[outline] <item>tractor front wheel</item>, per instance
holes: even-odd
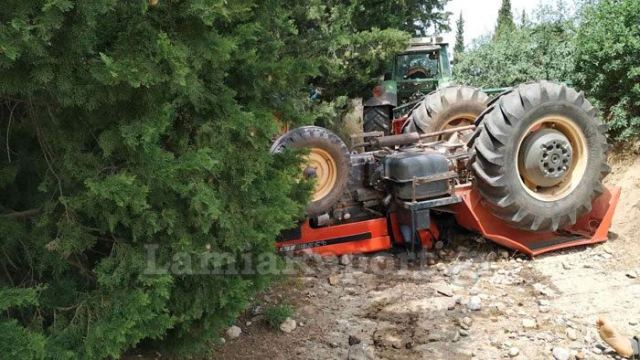
[[[606,162],[607,145],[603,125],[595,116],[595,108],[584,98],[584,94],[562,84],[543,82],[523,84],[504,94],[478,119],[478,126],[470,141],[474,154],[471,163],[477,189],[493,213],[515,227],[535,231],[554,231],[575,223],[579,216],[591,210],[591,204],[594,198],[603,192],[602,180],[610,170]]]

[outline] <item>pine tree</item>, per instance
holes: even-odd
[[[457,61],[459,57],[463,54],[464,50],[464,20],[461,11],[459,17],[459,18],[456,22],[456,33],[455,37],[454,56],[454,61]]]
[[[511,7],[511,0],[502,0],[501,6],[498,13],[498,18],[496,27],[495,32],[496,37],[500,35],[500,33],[505,32],[513,31],[515,28]]]

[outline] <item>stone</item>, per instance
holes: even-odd
[[[438,282],[440,283],[435,283],[430,286],[439,294],[442,295],[449,297],[453,297],[454,294],[452,288],[447,284],[443,282]]]
[[[351,346],[362,343],[361,342],[361,339],[356,336],[352,335],[351,334],[348,338],[348,342],[350,346]]]
[[[473,320],[469,317],[464,317],[460,322],[460,323],[468,328],[470,328],[473,322]]]
[[[536,292],[537,293],[541,295],[551,297],[555,295],[555,292],[551,289],[545,285],[540,283],[537,283],[533,284],[533,287]]]
[[[349,347],[347,358],[349,360],[372,360],[375,358],[371,350],[362,343],[360,343]]]
[[[578,335],[576,330],[572,328],[568,328],[566,331],[567,338],[568,338],[573,341],[577,340],[578,336]]]
[[[511,347],[508,353],[509,357],[513,358],[518,356],[520,352],[520,350],[516,347]]]
[[[341,256],[339,261],[341,265],[346,266],[350,265],[352,263],[352,259],[351,255],[347,254],[345,254]]]
[[[467,308],[472,311],[478,311],[481,309],[482,305],[482,301],[480,297],[478,296],[472,296],[469,300],[467,304]]]
[[[226,343],[226,339],[223,337],[222,337],[218,339],[218,343],[221,345],[224,345]]]
[[[523,319],[522,322],[522,326],[526,329],[532,329],[537,328],[537,321],[534,319]]]
[[[542,306],[549,306],[550,304],[550,302],[548,300],[544,299],[539,299],[538,302],[539,305]]]
[[[500,252],[500,257],[503,259],[508,259],[509,257],[509,252],[505,250],[501,251]]]
[[[463,329],[459,329],[459,332],[460,336],[464,337],[468,337],[470,335],[470,331],[468,330]]]
[[[638,273],[635,271],[630,271],[625,274],[628,278],[635,279],[638,277]]]
[[[241,335],[242,331],[240,327],[234,325],[227,329],[226,334],[230,339],[234,339],[239,337]]]
[[[288,317],[287,317],[280,326],[280,330],[286,333],[290,333],[296,329],[297,325],[296,321]]]
[[[554,347],[552,351],[553,358],[556,360],[569,360],[571,355],[570,351],[568,349],[561,347]]]
[[[333,274],[328,277],[328,283],[333,286],[335,286],[339,284],[339,281],[340,279],[338,274]]]

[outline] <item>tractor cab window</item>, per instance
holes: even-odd
[[[432,52],[430,53],[413,53],[398,55],[396,59],[396,78],[406,80],[435,78],[438,73],[438,61],[439,57],[437,52]]]

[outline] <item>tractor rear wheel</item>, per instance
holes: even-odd
[[[270,149],[271,153],[279,153],[289,148],[294,149],[305,149],[309,151],[303,162],[301,172],[302,176],[306,178],[312,178],[315,182],[311,197],[311,202],[307,205],[306,212],[308,216],[315,216],[320,215],[330,210],[340,198],[345,190],[349,179],[349,150],[343,141],[332,132],[324,128],[315,126],[304,126],[287,132],[275,141]]]
[[[363,114],[363,126],[364,132],[381,131],[386,135],[390,135],[390,130],[392,113],[391,106],[385,106],[368,106],[364,107]]]
[[[489,97],[479,89],[466,86],[452,86],[437,90],[427,95],[419,105],[414,108],[404,128],[403,132],[414,132],[427,133],[439,131],[455,127],[470,125],[474,124],[477,117],[486,109]],[[440,138],[447,139],[447,135]],[[470,130],[467,136],[472,135]]]
[[[554,231],[575,223],[579,216],[590,211],[593,199],[603,192],[602,180],[610,170],[606,162],[607,145],[604,126],[595,116],[597,110],[585,99],[584,94],[562,84],[543,82],[523,84],[504,94],[478,119],[478,126],[470,141],[474,154],[471,161],[475,186],[493,213],[515,227],[535,231]]]

